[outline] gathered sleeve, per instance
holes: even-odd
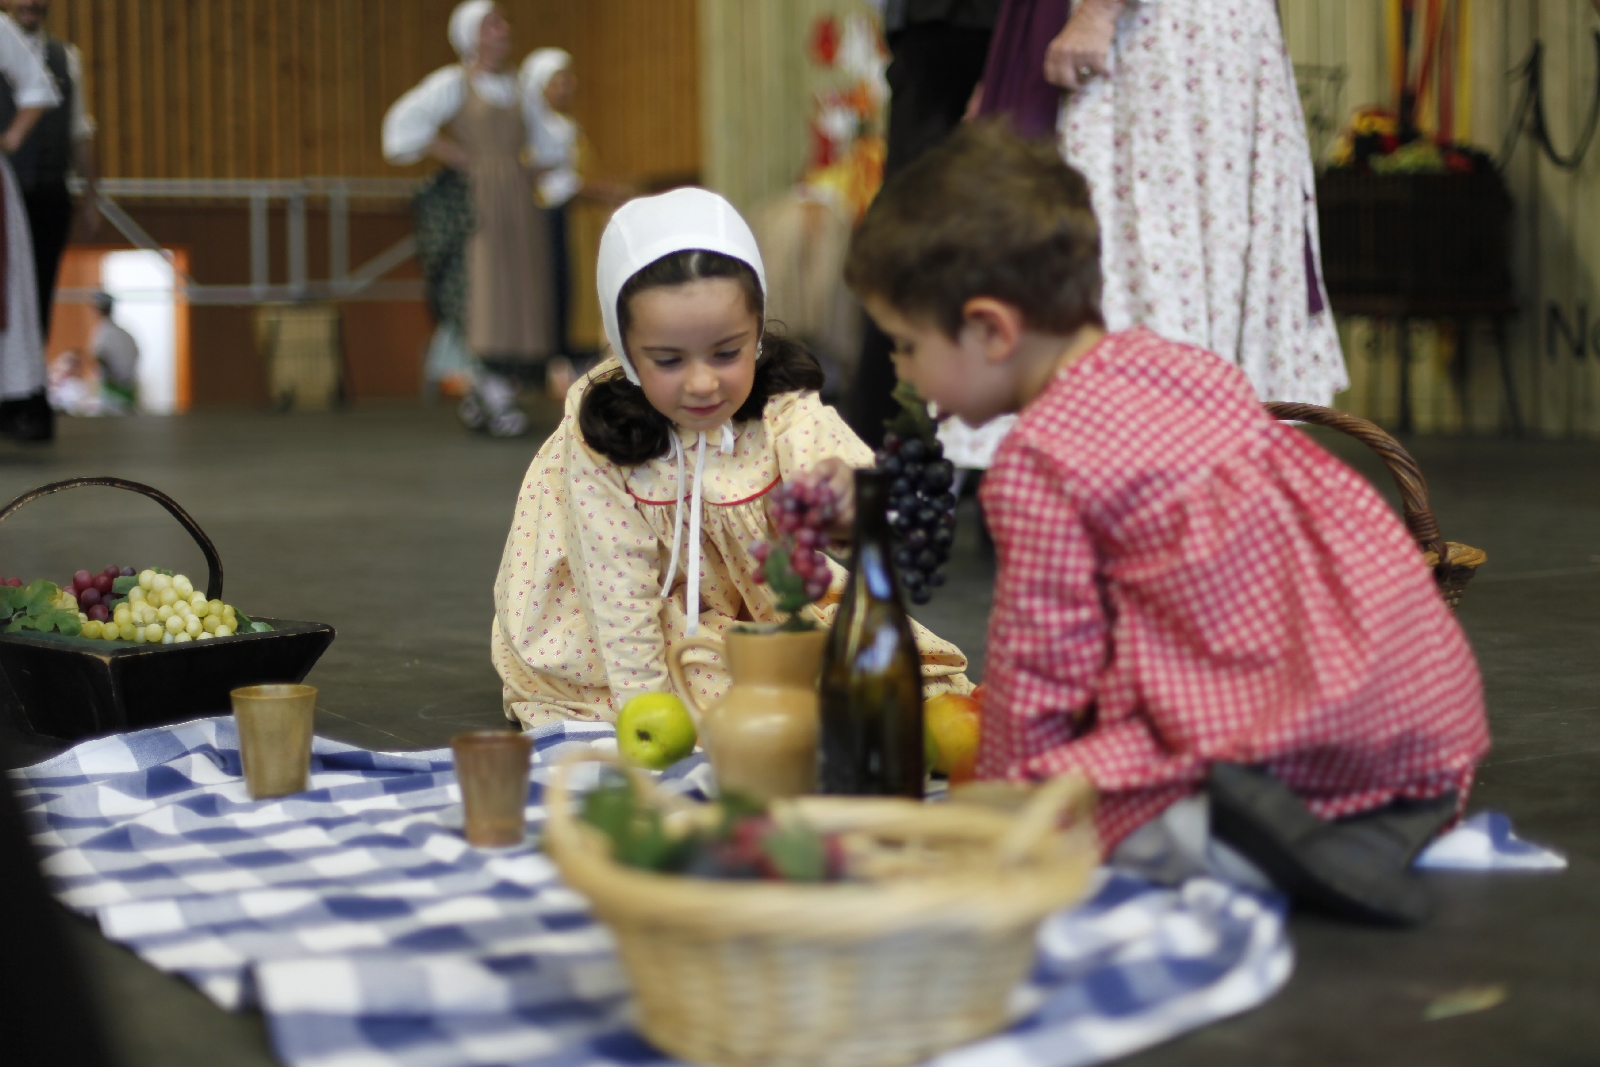
[[[874,461],[873,452],[847,425],[836,409],[824,403],[815,392],[782,395],[770,403],[774,411],[769,417],[771,436],[777,455],[780,475],[785,481],[828,458],[837,458],[854,468],[870,467]]]
[[[985,479],[982,494],[985,515],[1001,558],[988,638],[984,716],[978,773],[986,777],[1033,778],[1067,769],[1048,764],[1059,757],[1095,698],[1095,687],[1109,651],[1108,623],[1096,575],[1096,551],[1089,531],[1063,484],[1064,476],[1049,459],[1015,439],[1007,441]]]
[[[666,639],[661,620],[663,601],[660,594],[661,546],[627,487],[622,469],[588,447],[579,432],[570,433],[566,461],[566,536],[574,583],[594,637],[612,695],[613,708],[619,711],[629,698],[642,693],[673,691],[666,665]]]
[[[0,17],[0,72],[11,85],[16,108],[52,108],[61,104],[61,97],[49,73],[30,48],[13,21],[8,17]]]
[[[385,160],[394,165],[408,165],[422,160],[439,131],[455,117],[465,101],[465,72],[458,64],[436,70],[391,106],[384,119],[382,130],[382,148]]]
[[[92,139],[97,131],[97,125],[91,116],[87,115],[83,83],[81,54],[76,46],[66,43],[65,48],[69,77],[73,86],[72,136],[75,142],[84,142]]]

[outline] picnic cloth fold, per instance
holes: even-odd
[[[536,849],[478,850],[460,835],[459,795],[448,750],[384,754],[316,737],[309,791],[279,800],[252,802],[244,786],[232,717],[218,717],[85,742],[44,763],[11,773],[58,897],[158,968],[183,975],[224,1008],[259,1007],[266,1016],[278,1056],[295,1067],[635,1064],[668,1062],[630,1029],[625,982],[608,932]],[[941,1067],[1072,1067],[1122,1055],[1259,1004],[1281,988],[1293,968],[1282,899],[1200,878],[1173,890],[1106,870],[1090,900],[1043,925],[1035,974],[1014,996],[1016,1025],[1003,1033],[939,1057]],[[615,747],[614,731],[605,723],[563,723],[534,731],[535,753],[527,819],[534,835],[543,823],[542,788],[552,763],[576,746]],[[1484,867],[1534,848],[1501,829],[1469,823],[1424,854],[1456,840],[1440,855]],[[710,768],[697,756],[663,773],[666,789],[704,792]]]

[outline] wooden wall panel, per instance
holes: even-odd
[[[78,45],[84,56],[91,111],[100,122],[102,169],[107,176],[151,178],[283,178],[315,175],[392,176],[403,172],[384,163],[378,142],[382,117],[393,101],[431,71],[454,60],[445,31],[454,0],[55,0],[51,15],[52,31]],[[696,0],[506,0],[502,5],[516,32],[516,60],[537,46],[556,45],[573,52],[581,84],[577,113],[608,172],[639,181],[700,170]]]

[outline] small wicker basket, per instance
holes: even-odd
[[[613,863],[605,836],[579,820],[566,783],[571,763],[559,766],[547,795],[546,847],[568,884],[583,894],[614,934],[636,996],[639,1028],[659,1048],[686,1061],[730,1067],[885,1067],[913,1063],[1006,1026],[1008,996],[1031,968],[1039,922],[1085,895],[1100,854],[1091,822],[1092,788],[1079,777],[1058,778],[1040,790],[1018,815],[964,802],[923,805],[904,799],[812,797],[774,803],[774,819],[800,818],[819,831],[847,834],[846,847],[865,855],[869,881],[825,884],[725,881],[659,874]],[[667,813],[667,825],[683,827],[713,817],[711,806],[667,796],[635,772],[637,786]],[[577,759],[613,762],[602,756],[581,754]]]
[[[1281,420],[1303,422],[1336,429],[1367,444],[1387,466],[1401,496],[1404,521],[1423,552],[1426,564],[1432,568],[1441,594],[1453,612],[1457,609],[1466,586],[1477,570],[1487,559],[1486,553],[1471,546],[1443,540],[1436,517],[1429,504],[1427,484],[1415,459],[1395,438],[1370,421],[1345,412],[1309,404],[1270,402],[1264,406],[1273,417]]]

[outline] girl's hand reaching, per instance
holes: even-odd
[[[801,473],[796,479],[814,485],[825,484],[832,490],[835,500],[835,519],[828,532],[833,541],[848,541],[854,528],[855,512],[854,489],[854,468],[837,457],[829,457],[822,460],[809,470]]]

